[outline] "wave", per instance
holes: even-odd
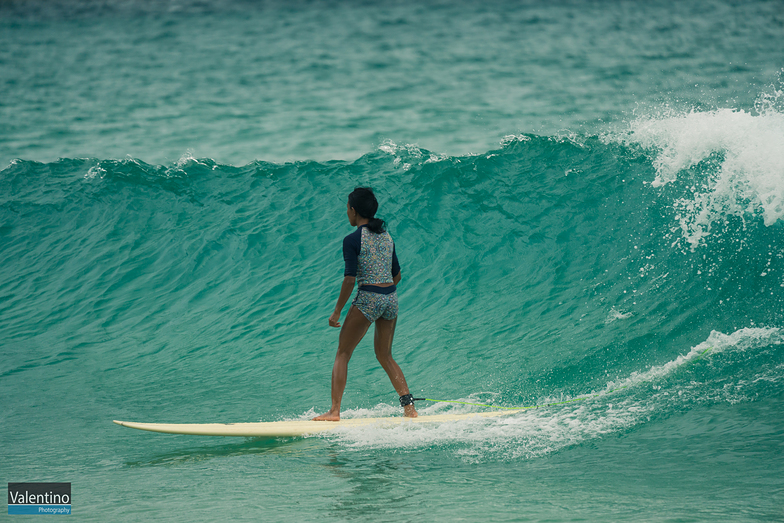
[[[464,420],[434,425],[400,425],[393,427],[371,426],[338,430],[322,437],[340,441],[347,447],[364,451],[370,448],[394,449],[439,446],[448,448],[468,461],[483,461],[495,459],[513,460],[538,457],[595,439],[625,432],[699,406],[704,407],[719,404],[734,404],[780,393],[784,384],[784,354],[778,349],[784,342],[780,329],[747,328],[728,334],[713,331],[707,339],[671,361],[631,375],[621,380],[608,382],[603,389],[584,397],[550,396],[540,398],[539,405],[560,403],[500,418]],[[382,404],[372,408],[346,412],[346,417],[388,416],[396,412],[393,406]],[[442,414],[445,410],[442,404],[419,409],[421,414]],[[458,405],[448,408],[450,412],[469,413],[477,409]],[[472,396],[460,401],[473,401]]]
[[[439,398],[466,398],[508,406],[527,405],[599,391],[677,361],[683,347],[720,346],[717,331],[748,340],[760,328],[772,339],[784,324],[784,238],[775,208],[750,203],[737,215],[731,199],[713,198],[710,235],[681,227],[686,197],[699,207],[693,181],[734,169],[736,185],[726,189],[739,196],[756,176],[767,179],[772,172],[752,169],[742,143],[729,142],[737,153],[708,156],[716,160],[667,164],[668,151],[691,150],[673,137],[695,125],[732,126],[740,113],[714,112],[651,122],[650,140],[588,136],[509,135],[496,149],[477,155],[449,156],[390,142],[353,161],[275,163],[258,161],[237,167],[187,155],[171,165],[152,165],[138,159],[61,159],[50,164],[18,159],[0,172],[0,309],[3,376],[57,370],[66,375],[92,369],[88,389],[112,379],[116,390],[135,390],[134,399],[109,398],[134,410],[132,415],[188,421],[238,406],[248,390],[263,398],[256,412],[264,419],[324,408],[335,333],[320,327],[332,306],[341,272],[340,239],[351,230],[344,217],[345,195],[356,185],[373,185],[381,201],[380,216],[388,222],[403,266],[401,317],[395,345],[415,394]],[[526,425],[509,433],[503,424],[442,429],[444,441],[469,441],[477,429],[488,442],[495,430],[511,441],[504,452],[534,455],[673,411],[662,400],[647,411],[635,385],[616,395],[561,409],[555,416],[541,411],[508,423]],[[387,403],[391,390],[382,370],[359,350],[344,406],[351,412]],[[693,399],[719,394],[714,381],[733,369],[752,381],[778,375],[759,357],[752,364],[722,365]],[[778,122],[776,115],[740,116],[754,129]],[[782,353],[777,341],[754,345],[778,362]],[[716,350],[707,361],[721,361],[729,352]],[[460,452],[485,448],[476,439]],[[441,436],[427,431],[413,444]],[[164,405],[148,401],[163,394],[170,400]],[[666,391],[687,387],[677,379]],[[183,420],[182,404],[195,405]],[[778,394],[778,385],[761,393]],[[769,155],[753,165],[768,165]]]
[[[761,215],[766,226],[770,226],[784,219],[784,113],[782,109],[784,95],[781,87],[771,86],[770,91],[759,96],[755,110],[722,109],[680,112],[668,108],[658,114],[642,116],[631,121],[626,132],[608,135],[608,140],[641,147],[650,154],[657,176],[650,182],[655,188],[670,184],[679,186],[681,195],[672,202],[684,238],[693,249],[704,243],[716,224],[732,217],[744,219]]]

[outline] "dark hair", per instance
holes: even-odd
[[[378,208],[378,202],[371,188],[365,187],[357,187],[349,194],[348,199],[349,206],[355,209],[360,216],[369,220],[368,229],[372,232],[378,234],[385,232],[385,224],[383,220],[375,217],[375,214]]]

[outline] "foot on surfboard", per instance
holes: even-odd
[[[339,421],[340,417],[339,413],[336,414],[331,411],[328,412],[323,414],[312,418],[313,421]]]

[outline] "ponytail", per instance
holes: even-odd
[[[350,207],[354,208],[360,216],[369,220],[368,229],[375,234],[379,234],[386,231],[384,220],[374,217],[378,207],[378,202],[371,188],[365,187],[356,187],[353,192],[349,194],[348,201]]]
[[[386,231],[385,224],[384,220],[377,218],[370,218],[367,226],[370,231],[376,234],[382,233]]]

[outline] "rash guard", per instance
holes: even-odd
[[[395,249],[394,243],[388,232],[377,234],[370,231],[366,225],[362,225],[355,231],[344,238],[343,245],[343,253],[345,264],[344,276],[355,276],[360,287],[388,283],[393,283],[393,278],[400,272],[400,268]],[[364,289],[384,293],[394,292],[395,286],[389,287],[378,287]]]

